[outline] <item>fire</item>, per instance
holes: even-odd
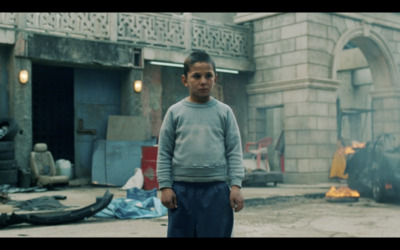
[[[353,150],[357,148],[361,148],[365,147],[366,143],[361,142],[353,141],[351,146],[348,146],[344,148],[344,151],[345,155],[352,154],[356,153],[355,152],[355,150]]]
[[[344,151],[345,155],[354,154],[355,153],[354,149],[350,146],[348,146],[344,148]]]
[[[360,197],[360,195],[358,191],[350,189],[351,188],[345,187],[340,187],[336,189],[336,187],[334,186],[332,186],[329,191],[325,194],[328,197]]]

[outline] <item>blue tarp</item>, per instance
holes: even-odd
[[[127,189],[127,198],[117,198],[112,200],[110,204],[106,208],[99,212],[94,215],[94,217],[109,218],[129,219],[150,218],[154,218],[163,216],[167,214],[167,208],[161,204],[161,200],[157,198],[157,188],[148,191],[140,189],[133,187],[135,188]]]

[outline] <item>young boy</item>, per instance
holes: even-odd
[[[168,208],[168,230],[167,237],[231,237],[233,226],[233,211],[238,212],[244,207],[244,200],[240,189],[244,173],[244,169],[240,134],[236,120],[230,107],[210,96],[213,86],[217,79],[215,63],[211,57],[205,52],[193,52],[184,60],[184,73],[181,77],[181,82],[189,89],[189,96],[170,107],[165,116],[161,128],[159,138],[157,168],[157,176],[161,193],[161,203]]]

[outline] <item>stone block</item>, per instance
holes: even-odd
[[[256,70],[275,68],[277,68],[281,66],[281,58],[279,54],[277,55],[272,55],[264,57],[255,58],[256,66]],[[264,53],[268,53],[270,52],[266,52]],[[266,51],[265,48],[264,51]]]
[[[303,63],[308,63],[309,57],[308,59],[309,54],[308,50],[301,50],[299,51],[295,51],[287,53],[285,53],[281,55],[282,59],[282,66],[284,66],[295,65]]]
[[[335,44],[332,40],[326,38],[326,36],[322,37],[309,36],[308,39],[308,48],[315,50],[326,51],[333,51]]]
[[[278,41],[280,38],[280,29],[278,28],[274,29],[271,29],[262,31],[255,33],[254,34],[254,43],[255,45],[259,44],[263,44],[267,42],[276,41]]]
[[[263,94],[259,94],[255,95],[252,95],[251,98],[249,98],[248,102],[250,107],[258,107],[263,106],[262,103],[264,103],[265,95]]]
[[[308,65],[309,77],[320,78],[327,78],[331,74],[331,70],[329,66],[317,64],[310,64]]]
[[[298,144],[296,145],[285,145],[285,157],[290,158],[302,159],[307,158],[315,158],[317,155],[317,145],[310,145],[302,144]]]
[[[296,76],[296,66],[294,65],[290,66],[286,66],[288,67],[282,66],[282,67],[271,70],[272,76],[271,81],[277,81],[290,79],[294,79]]]
[[[264,81],[264,75],[263,71],[255,71],[253,75],[251,77],[249,81],[249,83],[260,83]]]
[[[272,92],[274,93],[269,93],[265,94],[264,102],[263,102],[265,106],[271,106],[282,105],[283,103],[283,93],[281,92]]]
[[[300,116],[327,116],[328,114],[328,104],[324,103],[312,102],[309,102],[305,103],[301,103],[297,104],[297,114]]]
[[[324,130],[336,130],[337,126],[337,121],[336,117],[317,117],[317,129]]]
[[[291,103],[304,102],[308,100],[309,94],[309,89],[297,89],[295,90],[289,90],[284,92],[283,95],[283,99],[284,103]]]
[[[399,103],[397,99],[393,98],[386,98],[384,99],[383,100],[383,105],[385,109],[395,108],[399,107]]]
[[[296,144],[298,143],[297,136],[297,131],[285,131],[285,145]]]
[[[400,121],[396,121],[394,122],[385,122],[384,125],[384,132],[387,133],[398,133],[400,131],[399,122]]]
[[[288,122],[285,124],[285,128],[288,130],[299,130],[316,129],[317,127],[317,119],[316,117],[304,116],[300,116],[296,117],[290,117],[286,118],[285,122]]]
[[[256,44],[258,45],[254,45],[253,50],[254,59],[256,59],[260,57],[263,57],[264,55],[264,44]]]
[[[285,117],[289,117],[296,116],[297,114],[297,105],[299,104],[293,103],[287,103],[286,105],[285,103],[284,109],[284,113]]]
[[[303,63],[305,64],[300,64],[296,65],[296,77],[299,78],[306,78],[310,76],[309,71],[309,66],[311,65]]]
[[[285,173],[296,172],[298,171],[297,160],[295,159],[289,159],[285,157]]]
[[[317,92],[317,101],[321,102],[332,103],[336,104],[337,95],[335,91],[328,90],[324,90],[318,89]]]
[[[309,102],[308,104],[309,114],[311,115],[324,116],[328,116],[328,113],[329,107],[327,103],[313,102]]]
[[[321,37],[327,37],[327,26],[324,24],[312,22],[308,22],[308,33],[310,36]]]
[[[310,130],[306,131],[302,130],[297,131],[297,135],[298,143],[305,144],[326,144],[330,143],[330,132],[328,131]]]
[[[296,49],[299,50],[308,49],[308,41],[309,37],[307,36],[299,36],[301,37],[296,37]]]
[[[281,28],[281,39],[286,39],[300,36],[307,35],[308,31],[308,26],[306,22],[300,22],[302,23],[297,23],[290,25],[285,26]]]
[[[264,30],[269,29],[272,27],[279,27],[287,25],[291,25],[291,24],[295,23],[296,19],[295,17],[295,13],[281,13],[283,14],[273,16],[273,17],[263,19],[262,21],[262,25]]]
[[[299,159],[298,162],[299,167],[298,165],[299,172],[325,172],[329,171],[330,167],[330,164],[327,159],[322,159],[316,158],[314,159]]]
[[[329,103],[328,106],[328,116],[336,117],[337,115],[337,106],[335,102],[335,104]]]
[[[317,149],[317,157],[320,158],[328,158],[333,159],[334,154],[336,150],[336,145],[334,144],[322,144],[324,145],[319,145]]]
[[[262,80],[265,82],[268,82],[276,80],[274,78],[273,72],[274,74],[274,69],[267,69],[262,71],[261,72],[262,76]]]

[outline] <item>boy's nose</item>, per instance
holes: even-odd
[[[202,76],[200,80],[200,82],[205,84],[206,82],[207,84],[207,77],[206,76]]]

